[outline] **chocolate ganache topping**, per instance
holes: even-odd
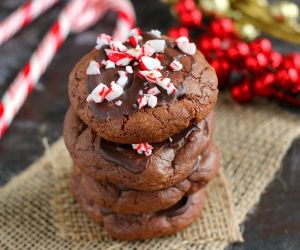
[[[136,60],[128,64],[133,68],[133,73],[128,75],[128,81],[123,90],[123,94],[112,101],[106,101],[99,103],[91,102],[89,105],[96,119],[103,121],[115,117],[127,116],[135,112],[139,109],[137,101],[141,92],[146,93],[148,89],[156,87],[161,91],[157,96],[157,105],[159,106],[174,102],[184,96],[186,91],[182,83],[190,77],[190,73],[194,65],[194,60],[193,56],[184,53],[176,47],[175,41],[165,38],[159,38],[149,33],[143,33],[142,38],[139,42],[139,46],[144,45],[148,40],[161,39],[165,39],[165,48],[163,53],[156,53],[151,57],[159,59],[163,67],[160,71],[163,78],[168,77],[177,89],[175,93],[168,94],[167,91],[156,84],[148,82],[140,77],[138,73],[141,69],[139,64]],[[109,86],[112,81],[116,81],[119,77],[118,71],[125,71],[125,66],[116,66],[115,68],[105,69],[105,67],[101,67],[101,74],[95,75],[88,75],[88,81],[87,85],[89,94],[91,93],[95,87],[101,83]],[[104,49],[110,48],[108,44],[99,50],[98,57],[94,59],[96,61],[100,63],[108,58]],[[175,60],[179,61],[183,67],[180,71],[173,71],[169,69],[170,63]],[[123,43],[128,49],[133,48],[129,42]],[[115,105],[116,101],[120,101],[121,105]]]
[[[96,147],[98,152],[103,159],[107,161],[118,165],[123,167],[127,170],[137,174],[142,172],[146,167],[151,159],[152,158],[138,153],[133,149],[131,145],[123,144],[119,144],[99,138],[96,142]],[[195,133],[198,133],[200,131],[200,127],[205,130],[203,136],[203,140],[207,140],[208,134],[207,129],[208,125],[206,120],[204,120],[197,124],[192,125],[178,134],[175,135],[168,140],[161,143],[153,144],[152,145],[154,149],[152,150],[155,152],[167,147],[172,148],[176,151],[183,147],[189,141],[193,140]]]

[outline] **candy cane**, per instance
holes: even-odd
[[[125,39],[126,35],[131,27],[133,26],[135,19],[133,8],[128,0],[72,0],[63,10],[56,21],[53,25],[31,57],[29,61],[23,69],[17,76],[4,95],[0,103],[0,139],[23,104],[29,93],[30,93],[40,77],[46,69],[57,51],[60,47],[70,32],[71,28],[75,31],[80,31],[95,23],[99,18],[105,14],[109,9],[117,12],[119,17],[116,28],[114,32],[114,37],[121,39]],[[80,25],[75,24],[78,19],[82,21]]]
[[[41,14],[58,2],[60,0],[33,0],[28,2],[23,5],[17,10],[9,16],[2,22],[0,24],[0,45],[2,44],[15,34],[19,30],[27,25]]]

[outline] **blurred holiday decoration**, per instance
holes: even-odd
[[[286,1],[282,1],[270,4],[265,0],[177,0],[162,0],[162,2],[170,4],[172,14],[179,20],[179,26],[170,28],[168,34],[172,37],[187,36],[193,39],[197,39],[197,45],[200,50],[215,69],[219,79],[219,89],[230,87],[232,98],[241,103],[249,102],[256,96],[276,99],[300,107],[300,53],[291,53],[284,55],[274,50],[269,39],[258,36],[264,33],[295,43],[300,44],[300,27],[298,22],[299,10],[298,5]]]

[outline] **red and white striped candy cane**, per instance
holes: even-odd
[[[117,25],[113,35],[119,39],[124,39],[129,30],[133,25],[135,21],[135,17],[133,8],[131,4],[128,0],[72,0],[64,9],[59,16],[57,20],[53,25],[31,57],[29,61],[23,69],[17,76],[4,95],[0,103],[0,139],[8,127],[11,123],[14,117],[21,107],[29,93],[30,93],[40,77],[44,72],[59,48],[71,30],[80,31],[95,23],[95,22],[109,10],[116,11],[119,17]],[[78,20],[82,21],[80,25],[76,25]],[[90,14],[90,16],[84,13]]]
[[[6,18],[3,22],[0,23],[0,45],[2,44],[15,34],[19,30],[27,25],[36,18],[42,13],[51,7],[59,1],[60,0],[31,0],[23,5],[17,10],[12,14]]]

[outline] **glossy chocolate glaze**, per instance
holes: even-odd
[[[187,210],[190,204],[191,200],[191,196],[183,196],[181,200],[171,207],[164,210],[161,210],[154,213],[154,215],[159,216],[173,217],[178,216],[184,214]],[[111,214],[115,214],[112,210],[105,208],[101,208],[100,211],[103,216],[106,216]]]
[[[147,166],[148,162],[151,157],[148,157],[142,154],[138,154],[135,150],[133,150],[131,145],[113,143],[102,138],[99,143],[99,140],[96,145],[98,146],[98,151],[101,157],[105,160],[123,167],[127,170],[137,174],[142,172]],[[154,147],[153,152],[154,153],[166,147],[172,148],[176,151],[183,147],[187,142],[194,139],[194,134],[200,130],[198,125],[192,125],[180,133],[175,135],[168,140],[161,143],[151,145]]]
[[[145,94],[147,89],[154,87],[158,87],[160,89],[161,93],[157,95],[158,99],[158,105],[164,105],[167,103],[171,103],[182,97],[186,91],[182,84],[183,80],[189,77],[189,73],[191,72],[194,62],[193,57],[185,54],[175,47],[174,41],[166,40],[166,47],[164,53],[160,54],[161,65],[165,68],[161,70],[163,77],[169,77],[176,87],[178,91],[174,94],[168,95],[166,91],[157,85],[152,83],[149,83],[138,76],[139,66],[134,66],[132,62],[131,65],[133,69],[133,74],[128,74],[128,82],[124,89],[124,93],[112,102],[94,103],[89,104],[92,111],[96,119],[103,121],[114,117],[118,117],[130,115],[138,110],[137,101],[139,97],[139,91],[142,90]],[[108,86],[112,81],[116,81],[119,77],[118,71],[122,70],[125,71],[125,67],[117,66],[113,69],[107,69],[101,68],[101,75],[89,75],[87,85],[89,94],[100,82]],[[170,72],[168,68],[170,64],[175,58],[182,63],[184,68],[180,71],[176,72]],[[148,33],[143,33],[143,39],[138,43],[142,46],[147,40],[156,39],[160,39]],[[102,48],[99,52],[98,58],[96,58],[96,61],[108,60],[104,50],[106,48]],[[123,101],[120,107],[113,103],[119,100]],[[131,48],[130,44],[125,44],[127,48]]]

